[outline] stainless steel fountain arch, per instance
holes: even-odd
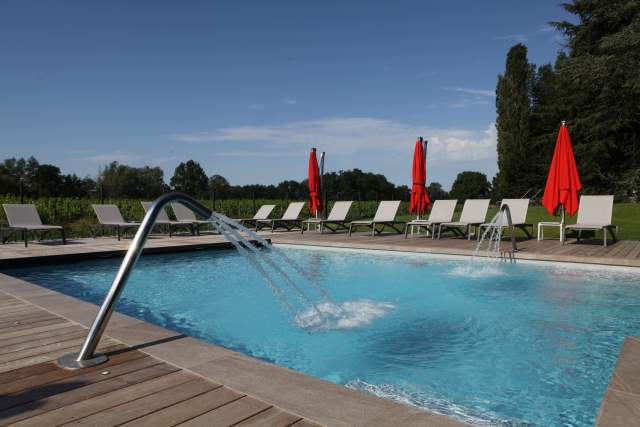
[[[95,350],[108,323],[118,300],[135,265],[143,249],[145,243],[153,227],[159,213],[169,202],[179,202],[205,218],[211,217],[212,211],[188,195],[178,192],[170,192],[156,199],[147,212],[129,248],[110,288],[79,352],[66,355],[58,359],[57,364],[66,369],[78,369],[93,366],[105,362],[109,358],[103,354],[95,354]]]
[[[510,209],[508,205],[509,204],[503,204],[500,209],[500,212],[506,212],[507,220],[510,232],[510,235],[512,247],[512,254],[514,254],[518,251],[515,233],[515,229],[513,225]]]

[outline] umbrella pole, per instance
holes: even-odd
[[[560,241],[563,242],[564,242],[564,230],[565,216],[565,212],[564,205],[561,205],[561,214],[560,233]]]
[[[324,170],[325,152],[322,152],[320,158],[320,190],[319,195],[320,199],[323,203],[322,202],[323,209],[325,209],[323,197],[324,183]],[[318,209],[316,209],[316,217],[317,221],[320,217],[321,218],[319,214]]]

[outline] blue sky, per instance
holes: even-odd
[[[495,84],[509,48],[518,41],[528,45],[530,61],[540,64],[553,61],[563,41],[546,22],[570,18],[556,0],[444,1],[241,1],[64,1],[0,0],[0,158],[35,155],[40,161],[59,165],[66,174],[95,175],[101,166],[115,159],[124,164],[162,166],[167,182],[179,162],[193,158],[201,163],[209,175],[222,174],[233,184],[268,183],[305,178],[307,152],[313,145],[327,152],[327,170],[356,168],[383,173],[396,184],[410,184],[411,155],[417,135],[430,139],[428,179],[449,186],[460,170],[480,170],[491,178],[495,172]]]

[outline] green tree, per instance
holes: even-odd
[[[479,172],[469,171],[465,171],[458,174],[452,186],[450,197],[461,200],[480,198],[488,198],[491,191],[491,186],[485,174]]]
[[[428,185],[426,189],[429,197],[432,201],[445,199],[449,197],[449,194],[445,191],[440,183],[436,182],[433,182]]]
[[[164,181],[164,174],[161,168],[157,167],[152,168],[147,166],[139,168],[118,164],[118,162],[112,162],[100,172],[99,179],[103,186],[106,194],[109,197],[142,198],[149,199],[157,197],[167,191],[168,187]]]
[[[176,168],[170,182],[170,184],[174,189],[196,197],[207,197],[209,182],[208,178],[200,164],[190,159],[189,161],[180,163]]]
[[[570,52],[558,73],[568,91],[564,101],[569,107],[566,119],[569,125],[583,184],[587,192],[610,192],[614,190],[621,197],[630,197],[637,189],[637,177],[640,172],[640,71],[640,2],[636,0],[574,0],[562,6],[579,19],[577,23],[565,21],[554,24],[566,36]]]
[[[216,198],[223,198],[231,196],[229,195],[231,187],[227,179],[220,175],[212,175],[209,179],[209,191],[213,193]]]
[[[536,165],[536,149],[530,143],[529,136],[530,104],[533,81],[533,75],[534,67],[527,61],[527,48],[522,44],[517,44],[511,48],[507,55],[505,74],[499,76],[496,91],[496,103],[497,117],[496,122],[497,134],[498,174],[494,180],[496,193],[501,197],[510,196],[519,196],[527,191],[530,187],[530,178],[537,172]]]

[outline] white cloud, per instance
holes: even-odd
[[[260,104],[254,103],[249,105],[248,108],[252,110],[258,110],[256,111],[262,110],[266,107],[265,106],[264,104]]]
[[[525,34],[511,34],[507,35],[497,36],[493,39],[500,40],[510,40],[520,42],[525,42],[529,40],[529,36]]]
[[[416,125],[390,120],[366,117],[344,117],[295,122],[281,125],[263,125],[222,128],[211,131],[170,135],[172,139],[185,142],[204,143],[208,142],[221,143],[252,144],[252,148],[246,152],[242,149],[218,153],[218,155],[241,155],[243,154],[269,156],[275,153],[289,153],[295,155],[313,146],[322,146],[323,150],[338,152],[345,155],[374,150],[383,153],[395,153],[399,144],[405,144],[421,135],[432,142],[429,149],[433,159],[464,160],[479,160],[493,158],[495,154],[496,137],[493,123],[488,125],[487,130],[480,132],[463,129],[442,129]]]
[[[289,105],[293,105],[297,104],[297,100],[295,99],[289,98],[285,98],[284,101],[284,103]]]
[[[495,91],[491,90],[461,87],[453,87],[455,88],[451,88],[451,90],[467,94],[480,96],[491,97],[495,97]]]

